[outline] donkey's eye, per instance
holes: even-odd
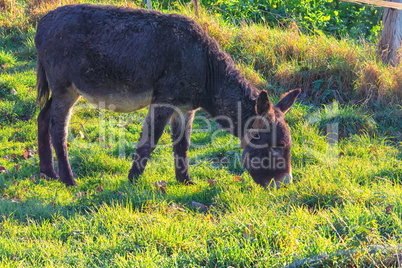
[[[281,156],[282,154],[282,148],[281,148],[275,147],[277,148],[272,148],[272,154],[275,156]]]
[[[258,132],[259,131],[253,130],[250,131],[250,136],[254,139],[260,139],[260,136]]]

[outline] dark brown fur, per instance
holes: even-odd
[[[215,41],[208,36],[196,22],[184,16],[173,14],[165,14],[155,11],[137,10],[110,6],[73,5],[61,7],[50,12],[39,21],[35,41],[38,54],[38,101],[44,106],[38,118],[38,138],[40,162],[40,171],[55,179],[51,146],[53,144],[58,160],[60,179],[67,185],[75,185],[67,154],[66,139],[66,132],[72,108],[82,93],[95,99],[110,96],[141,96],[148,94],[152,97],[150,101],[154,114],[149,113],[146,118],[129,175],[130,180],[141,175],[144,170],[146,162],[162,133],[167,121],[171,121],[176,173],[177,180],[184,183],[192,183],[189,175],[187,151],[190,145],[191,124],[196,110],[202,108],[214,117],[228,132],[242,139],[251,126],[249,118],[264,117],[271,123],[279,126],[280,141],[286,143],[285,157],[287,161],[286,169],[290,168],[290,134],[283,117],[284,112],[292,105],[299,94],[300,90],[292,91],[275,107],[269,103],[268,95],[263,91],[263,99],[256,105],[260,92],[244,78],[229,56],[221,50]],[[265,186],[273,178],[275,178],[287,170],[254,171],[245,165],[256,182]],[[245,150],[248,155],[257,156],[265,154],[248,146]],[[184,117],[179,116],[174,106],[184,112]],[[257,142],[267,143],[265,136]]]

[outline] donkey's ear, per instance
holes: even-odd
[[[299,88],[300,89],[295,89],[290,91],[284,95],[284,96],[275,106],[277,109],[278,107],[281,112],[285,113],[289,110],[294,103],[297,98],[300,94],[301,93],[301,89]]]
[[[256,106],[255,108],[258,115],[264,115],[265,113],[269,113],[272,111],[273,114],[273,106],[268,97],[268,93],[264,90],[262,90],[259,95],[258,99],[257,100]]]

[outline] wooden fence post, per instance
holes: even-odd
[[[387,1],[381,0],[340,0],[346,2],[350,2],[360,4],[370,4],[375,6],[384,7],[383,22],[383,27],[381,39],[378,46],[378,54],[379,56],[385,64],[390,64],[394,66],[398,65],[400,61],[402,55],[402,51],[399,52],[397,51],[402,49],[401,45],[402,37],[402,0],[391,0]]]
[[[397,50],[401,49],[402,31],[402,11],[397,9],[389,8],[385,8],[383,16],[383,26],[382,35],[379,43],[378,52],[380,57],[384,63],[394,66],[398,65],[400,61],[400,54]],[[391,2],[402,3],[402,0],[395,0]]]
[[[196,17],[199,18],[198,4],[198,0],[194,0],[194,4],[195,12]]]

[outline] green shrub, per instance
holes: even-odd
[[[225,18],[237,21],[248,20],[252,20],[256,22],[264,22],[271,26],[278,25],[288,24],[294,21],[304,30],[309,31],[321,32],[334,34],[340,36],[350,36],[356,38],[363,36],[367,38],[375,39],[381,27],[381,15],[382,9],[378,8],[343,2],[330,0],[307,0],[303,1],[297,0],[253,0],[249,1],[243,0],[221,0],[215,1],[207,0],[202,2],[206,7],[215,7],[216,11],[222,14]]]
[[[318,123],[319,130],[326,134],[331,134],[328,132],[332,131],[336,133],[339,138],[346,138],[358,134],[366,133],[371,134],[375,133],[377,129],[377,124],[370,114],[362,109],[358,107],[348,106],[342,106],[338,107],[336,103],[329,105],[325,105],[325,108],[321,111],[320,115],[320,119]]]

